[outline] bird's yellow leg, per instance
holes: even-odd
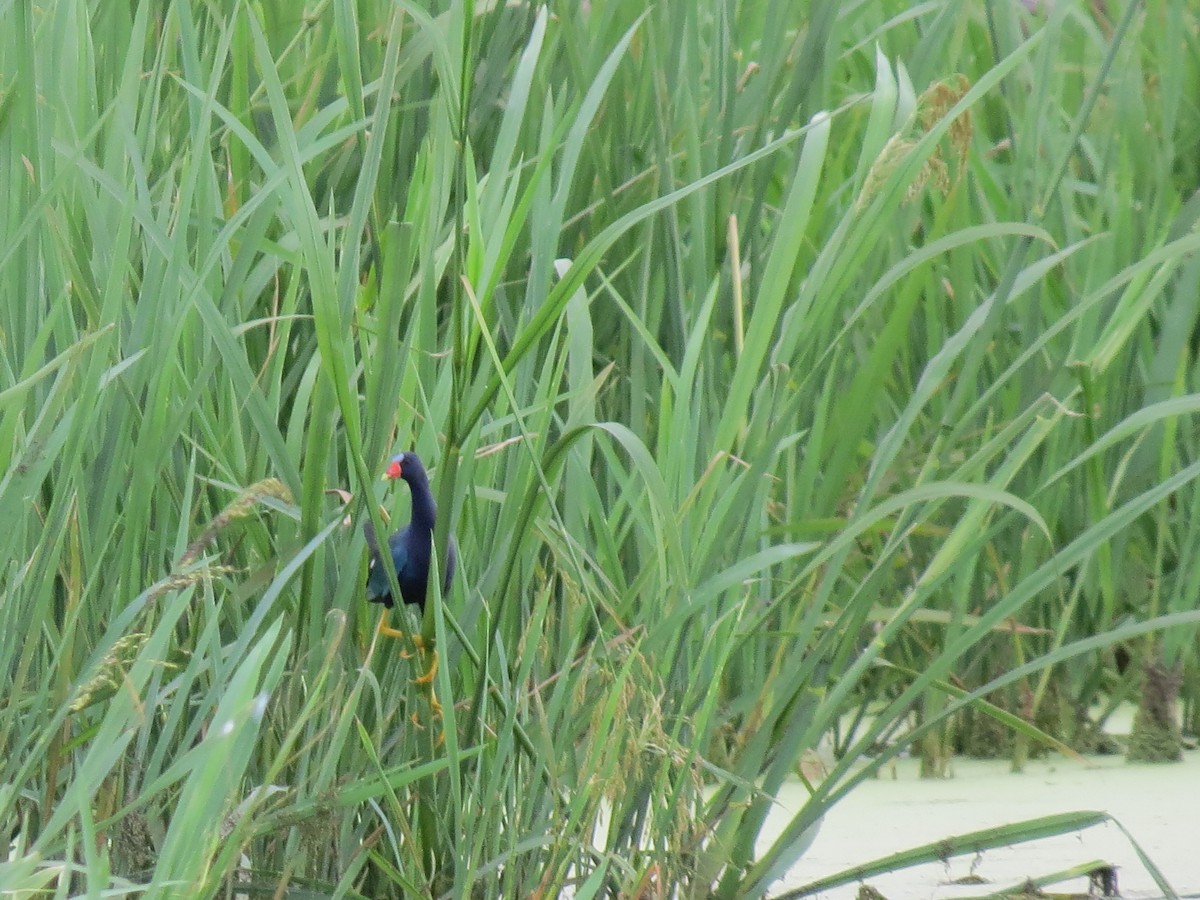
[[[385,609],[381,616],[377,630],[379,635],[394,638],[401,638],[408,637],[418,652],[423,653],[428,649],[432,659],[430,667],[426,673],[413,680],[413,684],[424,685],[431,685],[438,669],[439,663],[439,656],[437,650],[433,648],[428,648],[425,641],[421,635],[417,633],[410,634],[387,625],[389,611]],[[431,698],[436,711],[440,712],[441,708],[431,690]],[[412,658],[413,654],[403,650],[400,657],[406,659]]]
[[[385,609],[380,618],[377,630],[380,635],[393,638],[402,638],[408,636],[418,651],[422,651],[426,648],[424,641],[420,634],[414,633],[410,635],[406,632],[393,628],[387,624],[389,610]],[[401,658],[409,658],[409,654],[405,654]]]
[[[436,720],[443,720],[443,708],[437,697],[433,683],[439,664],[439,656],[436,649],[429,649],[432,659],[429,671],[424,675],[412,680],[413,684],[428,688],[428,693],[431,717]],[[444,721],[441,729],[434,746],[441,746],[445,740]]]
[[[442,706],[431,686],[429,693],[430,708],[434,717],[441,718],[443,714]]]
[[[436,649],[430,649],[429,652],[432,658],[430,667],[425,674],[413,680],[413,684],[424,685],[432,685],[435,676],[439,665],[439,655]]]

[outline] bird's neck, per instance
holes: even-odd
[[[435,525],[436,515],[436,504],[433,498],[427,478],[416,478],[410,483],[411,503],[412,514],[411,521],[416,527],[432,531]]]

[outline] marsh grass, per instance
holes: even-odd
[[[0,177],[4,195],[0,323],[0,670],[0,821],[12,839],[0,885],[18,896],[136,890],[143,896],[630,896],[759,896],[802,854],[823,811],[890,757],[915,745],[937,770],[965,708],[998,719],[1027,748],[1063,740],[1031,725],[1052,686],[1079,707],[1123,689],[1107,648],[1194,669],[1197,491],[1193,332],[1200,279],[1197,19],[1185,1],[1126,5],[1112,22],[1094,5],[1061,1],[1037,16],[1015,4],[667,3],[327,3],[11,4],[0,8]],[[464,559],[450,595],[430,602],[421,629],[442,651],[432,692],[410,682],[416,665],[375,636],[375,611],[362,602],[363,521],[407,512],[376,474],[394,448],[414,448],[430,463],[439,505],[437,546],[456,533]],[[772,798],[808,749],[834,730],[845,753],[777,840],[760,840]],[[1010,824],[1001,839],[1045,832],[1042,822]]]

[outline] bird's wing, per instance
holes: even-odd
[[[371,555],[368,567],[367,594],[368,599],[391,596],[391,589],[385,567],[382,563],[374,530],[368,522],[364,529]],[[403,578],[407,562],[407,552],[403,529],[388,538],[388,546],[398,578]]]
[[[393,562],[398,578],[403,578],[408,564],[407,535],[408,527],[393,534],[389,537],[388,544]]]
[[[378,554],[373,552],[368,565],[368,573],[366,589],[367,599],[372,601],[391,596],[391,591],[386,572]]]

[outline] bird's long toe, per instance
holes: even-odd
[[[419,633],[410,633],[394,628],[387,624],[389,611],[385,610],[380,619],[377,630],[379,635],[391,638],[408,638],[418,652],[423,652],[426,648],[424,640]],[[407,659],[414,655],[402,650],[401,658]]]
[[[431,663],[427,672],[419,677],[412,680],[412,683],[418,685],[432,685],[439,666],[439,655],[437,649],[430,649]],[[430,692],[434,703],[436,703],[436,698]],[[424,647],[419,648],[423,651]]]

